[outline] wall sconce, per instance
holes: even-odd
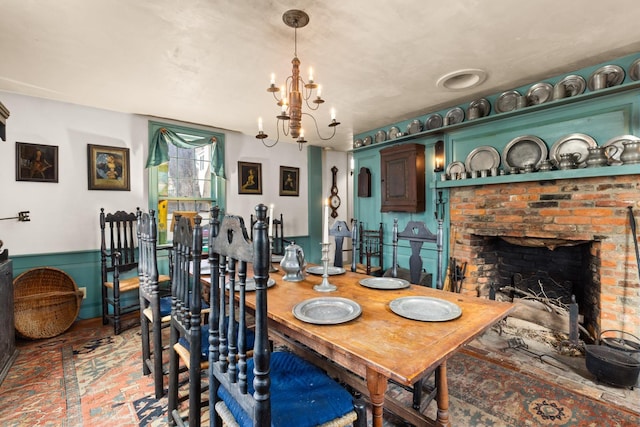
[[[444,171],[444,140],[438,140],[434,146],[435,155],[434,156],[434,172],[440,172]]]

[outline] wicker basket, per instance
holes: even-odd
[[[68,274],[61,270],[49,267],[31,269],[19,275],[14,281],[14,308],[16,333],[23,338],[37,339],[54,337],[66,331],[73,323],[78,315],[83,294],[79,291],[75,282]]]

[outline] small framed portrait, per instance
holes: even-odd
[[[279,196],[299,196],[299,168],[293,167],[284,166],[280,166],[280,177]]]
[[[113,147],[88,144],[88,190],[103,190],[130,191],[130,172],[129,149],[120,147]]]
[[[238,162],[238,194],[262,194],[261,163]]]
[[[16,181],[24,181],[47,182],[57,183],[59,166],[58,161],[58,146],[16,142]]]

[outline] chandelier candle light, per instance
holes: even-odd
[[[335,109],[331,109],[331,120],[328,126],[334,129],[332,135],[326,138],[320,135],[316,119],[311,113],[303,112],[303,100],[309,110],[315,111],[325,102],[321,95],[321,86],[315,83],[312,68],[309,69],[309,78],[306,83],[300,75],[300,61],[297,55],[297,29],[306,26],[309,21],[309,16],[303,11],[294,9],[283,13],[283,21],[288,26],[294,28],[294,53],[292,73],[280,87],[276,86],[275,73],[271,74],[270,84],[267,91],[273,94],[281,111],[276,117],[277,140],[271,144],[264,142],[268,136],[264,131],[262,117],[258,119],[258,132],[256,138],[261,140],[266,147],[273,147],[279,142],[280,134],[280,126],[282,126],[282,133],[295,139],[299,146],[300,152],[306,142],[302,125],[302,115],[306,116],[313,120],[318,136],[321,140],[329,140],[335,136],[336,128],[340,123],[336,121]],[[315,89],[315,98],[313,95]]]

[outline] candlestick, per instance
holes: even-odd
[[[324,202],[324,207],[323,228],[323,232],[322,243],[329,243],[329,233],[328,235],[329,228],[328,223],[329,213],[329,209],[328,200],[327,198]]]
[[[321,243],[322,247],[322,255],[323,271],[322,280],[321,284],[313,286],[313,290],[320,292],[331,292],[337,290],[337,286],[330,284],[328,280],[328,276],[329,248],[329,242],[325,243]]]

